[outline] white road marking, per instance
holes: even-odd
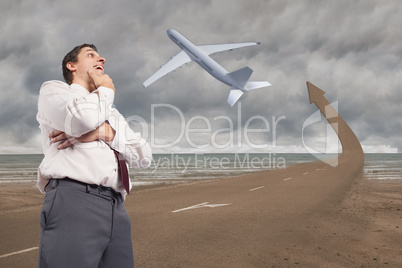
[[[200,204],[194,205],[189,207],[176,210],[172,211],[174,213],[183,211],[188,210],[195,209],[199,208],[206,207],[212,208],[217,207],[231,205],[230,203],[226,204],[208,204],[208,202],[205,202]]]
[[[302,174],[305,175],[309,174],[309,172],[308,172],[304,173]]]
[[[3,258],[18,254],[19,254],[31,251],[39,249],[39,247],[34,247],[30,248],[14,252],[2,255],[0,255],[0,259]]]
[[[287,181],[292,179],[292,177],[290,177],[285,179],[282,181]]]
[[[249,190],[249,191],[253,191],[261,189],[265,187],[266,186],[259,186],[261,187],[254,188]]]

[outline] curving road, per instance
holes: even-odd
[[[332,263],[329,256],[311,256],[305,262],[303,246],[307,243],[320,243],[322,237],[317,236],[315,230],[306,230],[306,226],[314,226],[318,219],[330,214],[344,197],[347,191],[360,173],[363,166],[364,156],[360,143],[351,129],[324,97],[324,92],[307,81],[311,104],[315,103],[337,133],[343,148],[342,153],[336,161],[336,166],[320,162],[295,166],[284,169],[265,172],[184,186],[173,187],[136,193],[130,211],[133,216],[134,244],[137,267],[266,267],[274,264],[285,265],[292,259],[293,264],[315,265],[321,263]],[[286,251],[290,257],[284,258],[279,255]]]

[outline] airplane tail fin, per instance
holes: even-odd
[[[265,81],[255,81],[253,82],[247,82],[244,87],[247,91],[249,91],[260,88],[265,87],[271,86],[271,84],[269,82]]]
[[[228,104],[232,107],[239,99],[243,94],[243,91],[239,89],[233,88],[231,88],[227,101]]]
[[[237,81],[239,86],[244,87],[249,79],[253,71],[252,69],[248,67],[244,67],[244,68],[238,70],[230,73],[228,74],[232,77]]]
[[[233,106],[240,98],[243,94],[245,92],[247,92],[255,89],[270,86],[272,85],[267,81],[249,82],[248,81],[253,71],[253,70],[248,67],[244,67],[244,68],[238,70],[230,73],[229,74],[232,78],[236,80],[236,86],[241,87],[241,89],[234,87],[231,88],[227,101],[227,103],[231,106]]]

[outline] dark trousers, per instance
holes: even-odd
[[[134,267],[133,251],[131,237],[131,224],[121,195],[109,188],[88,185],[68,179],[52,180],[48,185],[43,203],[40,222],[41,228],[39,254],[39,268],[49,267],[53,268],[60,267],[78,268],[91,267]]]

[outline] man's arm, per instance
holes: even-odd
[[[107,142],[111,148],[119,152],[123,156],[127,163],[130,167],[141,168],[145,168],[149,167],[152,162],[152,153],[151,148],[147,142],[142,138],[141,134],[133,131],[123,116],[119,113],[117,109],[113,108],[112,107],[108,122],[110,125],[116,132],[115,136],[112,142]]]
[[[87,74],[92,78],[96,87],[95,91],[85,96],[81,97],[77,96],[77,93],[72,92],[66,83],[59,81],[53,81],[45,82],[41,87],[38,107],[39,111],[38,116],[38,121],[44,121],[55,129],[65,132],[69,136],[80,137],[98,128],[101,124],[107,120],[109,106],[113,105],[115,89],[112,79],[106,74],[100,75],[94,72],[90,69]]]
[[[102,140],[108,144],[113,149],[121,153],[129,166],[140,168],[146,168],[152,163],[152,152],[148,143],[143,139],[139,133],[135,133],[130,127],[122,115],[114,108],[109,118],[110,122],[105,122],[95,130],[87,133],[77,138],[72,137],[61,131],[57,130],[50,133],[49,137],[52,143],[61,142],[57,148],[61,150],[69,147],[80,142],[91,142],[97,140]]]
[[[98,127],[98,128],[83,135],[77,138],[69,136],[64,132],[57,130],[52,131],[49,135],[49,140],[50,138],[51,143],[61,142],[58,147],[59,150],[67,148],[75,144],[79,143],[83,143],[90,142],[98,140],[102,140],[106,142],[110,142],[113,141],[116,132],[114,130],[108,123],[104,123]]]
[[[108,123],[111,128],[108,130],[113,132],[113,138],[109,140],[103,140],[108,143],[111,148],[119,152],[124,158],[129,166],[143,168],[149,167],[152,161],[152,155],[151,148],[147,142],[142,138],[140,133],[136,133],[131,129],[123,116],[115,108],[111,108],[110,111]],[[103,75],[99,75],[90,70],[88,73],[93,80],[97,88],[100,86],[110,86],[114,88],[111,78],[105,74]]]
[[[83,96],[78,95],[77,92],[73,92],[67,84],[59,81],[50,81],[43,84],[40,91],[38,110],[38,114],[37,118],[39,122],[50,126],[53,128],[64,132],[70,136],[80,137],[84,134],[94,130],[107,120],[108,113],[107,111],[114,101],[114,90],[104,87],[99,87],[97,91]]]
[[[119,114],[116,122],[113,120],[116,129],[121,129],[117,132],[109,123],[104,123],[95,130],[87,133],[77,138],[72,137],[63,132],[58,130],[53,131],[48,135],[52,143],[61,142],[57,148],[60,150],[67,148],[81,142],[90,142],[98,140],[102,140],[108,144],[113,149],[121,153],[129,166],[140,168],[147,168],[152,162],[152,152],[148,143],[142,138],[140,134],[132,131],[123,117]]]

